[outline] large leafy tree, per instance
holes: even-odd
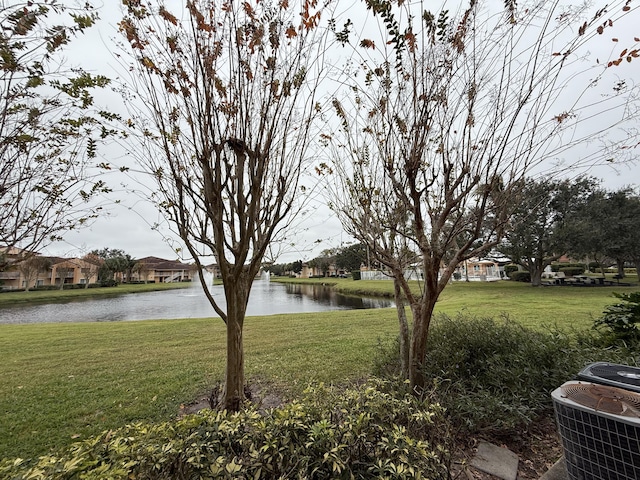
[[[132,258],[130,254],[127,254],[124,250],[105,247],[105,248],[93,250],[89,254],[90,257],[101,260],[98,273],[99,281],[103,282],[111,280],[118,274],[119,280],[125,280],[125,273],[128,279],[130,279],[132,270],[136,263],[135,259]]]
[[[94,110],[93,90],[107,85],[109,81],[103,76],[90,74],[77,68],[65,67],[64,49],[79,35],[96,23],[97,15],[89,1],[77,7],[54,0],[31,0],[19,2],[0,2],[0,146],[0,244],[34,250],[61,236],[65,231],[80,227],[98,214],[101,207],[87,203],[96,195],[109,190],[95,172],[97,145],[110,131],[102,125],[104,120],[114,118],[110,114]]]
[[[608,191],[601,189],[593,192],[582,206],[576,212],[571,225],[571,234],[568,240],[571,253],[576,256],[593,259],[602,265],[606,258],[616,263],[619,277],[625,277],[624,264],[630,262],[637,266],[640,262],[640,238],[637,234],[637,226],[640,219],[640,198],[632,188],[623,188],[615,191]]]
[[[543,271],[549,265],[570,251],[572,242],[575,242],[578,225],[578,213],[582,211],[598,185],[594,179],[581,178],[576,180],[528,179],[522,182],[522,187],[515,199],[516,205],[509,221],[509,226],[503,239],[497,249],[516,263],[527,269],[530,274],[532,286],[540,286]],[[584,232],[587,240],[589,235]]]
[[[325,139],[332,152],[332,162],[320,167],[331,176],[327,183],[333,207],[350,235],[369,246],[371,253],[388,268],[410,306],[413,317],[411,331],[407,331],[408,359],[407,375],[412,387],[421,388],[426,384],[423,372],[428,334],[436,302],[460,262],[487,252],[500,243],[520,192],[521,181],[536,171],[566,168],[553,163],[572,147],[591,140],[592,149],[576,163],[584,165],[606,158],[596,142],[601,135],[634,116],[631,108],[609,123],[605,117],[595,125],[589,122],[606,103],[612,107],[628,105],[634,97],[619,77],[611,82],[611,94],[589,102],[588,90],[608,79],[606,62],[597,65],[589,76],[576,75],[584,46],[629,9],[623,2],[592,13],[580,9],[563,10],[559,2],[518,3],[506,2],[503,11],[494,11],[491,3],[473,0],[456,13],[428,11],[421,2],[365,1],[370,11],[381,20],[382,38],[356,36],[363,31],[356,18],[336,29],[337,36],[359,59],[350,63],[347,94],[335,97],[334,106],[341,127],[326,134]],[[410,288],[403,266],[409,258],[418,258],[424,285],[418,294]]]
[[[337,267],[350,271],[359,271],[362,264],[367,264],[367,255],[366,246],[359,243],[358,244],[350,245],[342,248],[336,253],[335,262]]]
[[[171,12],[162,6],[156,8],[152,2],[128,1],[126,16],[119,25],[133,60],[129,68],[134,72],[128,92],[132,111],[130,124],[139,134],[141,146],[137,147],[140,163],[156,182],[158,204],[171,222],[200,270],[200,278],[209,301],[227,327],[227,365],[221,404],[226,408],[237,411],[244,396],[243,326],[250,289],[269,246],[289,223],[304,192],[300,180],[307,161],[308,147],[312,137],[312,121],[320,112],[317,89],[321,78],[324,52],[323,33],[319,27],[324,7],[317,7],[316,2],[210,1],[186,1],[186,12]],[[219,304],[209,292],[202,273],[206,257],[213,257],[219,266],[225,294],[226,306]]]

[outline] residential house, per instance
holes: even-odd
[[[510,259],[499,257],[489,257],[485,258],[473,258],[461,263],[455,270],[452,280],[488,281],[493,281],[502,279],[507,277],[504,273],[504,265],[510,263]],[[385,271],[374,269],[369,269],[362,267],[360,271],[362,280],[386,280],[391,278],[390,273]],[[405,277],[409,280],[422,280],[422,275],[417,264],[405,271]]]
[[[137,265],[133,274],[133,280],[154,283],[165,283],[187,281],[191,281],[195,274],[195,268],[193,265],[185,264],[181,262],[168,260],[151,256],[137,260]]]
[[[56,257],[48,257],[52,259],[50,274],[45,285],[76,284],[89,284],[98,282],[98,275],[99,265],[84,259],[76,258],[67,259]]]
[[[302,263],[302,268],[300,273],[296,274],[296,277],[301,278],[324,277],[322,276],[331,277],[342,277],[346,276],[348,272],[346,270],[337,268],[337,266],[333,263],[328,265],[326,269],[323,269],[317,266],[310,266],[306,263]]]
[[[4,253],[7,260],[7,264],[3,271],[0,271],[0,289],[11,290],[44,286],[67,284],[84,284],[97,282],[98,265],[79,258],[70,258],[41,256],[37,253],[27,252],[16,248],[6,249],[0,249],[0,253]],[[41,268],[28,269],[20,265],[25,256],[41,260],[40,264]]]

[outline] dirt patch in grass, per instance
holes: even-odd
[[[285,395],[273,386],[259,382],[248,385],[245,389],[245,394],[246,398],[256,405],[259,411],[264,411],[282,406],[286,401]],[[216,385],[211,391],[201,394],[191,402],[180,405],[178,416],[193,414],[205,409],[210,409],[216,407],[221,390],[221,385]]]

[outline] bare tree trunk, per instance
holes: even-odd
[[[419,393],[426,386],[426,380],[423,368],[427,350],[427,342],[429,329],[432,318],[435,301],[431,301],[432,296],[426,295],[416,304],[411,306],[413,317],[413,333],[411,341],[410,359],[409,366],[409,379],[412,390]]]
[[[245,289],[240,288],[231,292],[225,292],[227,300],[227,323],[226,327],[227,337],[227,361],[225,379],[225,387],[223,393],[222,404],[227,411],[238,411],[244,399],[244,371],[243,326],[246,308],[246,300],[240,291]]]
[[[535,287],[539,287],[541,285],[542,281],[542,277],[543,269],[538,266],[539,265],[534,265],[530,271],[531,281],[531,285]]]
[[[223,404],[225,409],[229,411],[238,411],[244,398],[244,365],[243,344],[242,323],[235,319],[229,317],[227,327],[227,363],[225,379],[225,386],[223,394]]]
[[[394,299],[396,304],[397,314],[399,325],[399,348],[401,371],[402,378],[409,378],[409,331],[405,308],[405,304],[399,280],[394,276]]]
[[[426,384],[426,379],[424,371],[425,360],[427,352],[427,343],[430,326],[433,316],[435,305],[440,293],[438,279],[440,262],[426,262],[423,268],[424,276],[424,289],[423,293],[411,306],[413,317],[413,333],[411,341],[411,345],[409,369],[409,379],[412,390],[416,393],[420,393],[424,388]],[[449,272],[445,281],[451,276]]]
[[[619,278],[623,278],[625,277],[624,264],[624,260],[618,259],[616,261],[617,265],[617,269]]]

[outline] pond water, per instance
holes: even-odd
[[[82,322],[215,317],[215,312],[204,295],[198,282],[188,289],[181,289],[121,295],[43,304],[14,306],[0,309],[0,323],[8,324],[29,323]],[[248,316],[276,314],[315,312],[344,309],[384,308],[394,306],[393,302],[388,299],[345,296],[321,285],[306,285],[282,284],[266,281],[256,281],[252,288],[247,311]],[[219,285],[209,287],[215,299],[225,308],[223,286]]]

